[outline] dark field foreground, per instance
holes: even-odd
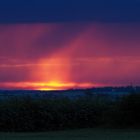
[[[128,129],[120,130],[118,128],[118,130],[98,129],[78,129],[80,130],[75,130],[59,131],[55,132],[37,133],[0,133],[0,140],[140,140],[140,131],[136,130],[126,130]]]
[[[113,100],[105,98],[105,96],[91,96],[89,93],[87,97],[77,99],[75,100],[71,100],[66,98],[50,99],[45,98],[43,99],[38,99],[34,100],[29,97],[18,99],[14,98],[9,100],[5,100],[0,102],[0,131],[3,132],[41,132],[72,129],[87,128],[103,128],[132,129],[140,129],[140,93],[132,93],[122,97],[117,100]]]

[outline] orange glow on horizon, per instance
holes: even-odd
[[[3,87],[9,89],[23,89],[27,90],[25,89],[29,90],[27,89],[32,90],[40,90],[44,91],[55,90],[64,90],[71,89],[84,88],[82,89],[86,88],[97,87],[102,86],[100,85],[89,83],[60,83],[54,82],[46,83],[28,82],[14,82],[16,83],[10,82],[6,82],[8,83],[4,83],[0,84],[0,87]]]
[[[61,50],[60,50],[56,53],[52,54],[50,57],[44,58],[41,59],[37,61],[38,66],[35,71],[32,71],[31,75],[31,79],[33,79],[33,81],[37,81],[37,83],[41,83],[42,84],[35,89],[44,90],[61,90],[66,89],[73,88],[77,85],[71,80],[71,57],[68,55],[67,50],[68,49],[63,49]]]

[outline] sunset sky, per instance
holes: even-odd
[[[114,2],[111,9],[107,4],[103,7],[96,2],[92,5],[97,7],[93,10],[91,9],[83,14],[85,10],[81,10],[83,7],[77,7],[78,13],[70,11],[69,7],[63,10],[51,10],[41,11],[39,9],[35,14],[35,8],[37,8],[37,4],[29,11],[30,3],[27,12],[24,6],[16,9],[20,13],[15,15],[16,11],[8,12],[11,10],[0,9],[5,14],[0,14],[1,19],[0,20],[0,89],[31,89],[48,90],[74,88],[83,88],[99,86],[126,86],[131,83],[134,85],[140,85],[140,74],[139,76],[140,68],[140,21],[139,17],[140,11],[136,10],[137,6],[136,3],[131,3],[128,1],[126,10],[122,9],[122,6],[113,8],[115,4]],[[102,8],[102,12],[97,12],[99,7]],[[9,8],[16,8],[15,3]],[[90,4],[85,6],[85,8],[89,9]],[[40,9],[42,8],[43,4],[40,4]],[[76,9],[76,4],[72,7]],[[63,14],[66,10],[68,14]],[[63,5],[59,5],[57,8]],[[121,11],[121,14],[118,12]],[[82,13],[78,11],[82,11]]]

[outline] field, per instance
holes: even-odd
[[[130,129],[125,130],[113,129],[115,130],[101,129],[81,129],[77,130],[73,130],[59,131],[54,132],[38,133],[0,133],[0,140],[139,140],[140,138],[140,130],[128,130]]]

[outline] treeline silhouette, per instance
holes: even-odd
[[[58,130],[68,129],[81,128],[106,127],[115,128],[140,128],[140,93],[132,93],[125,95],[118,100],[105,100],[105,98],[101,96],[91,97],[89,91],[87,92],[87,97],[81,98],[75,100],[71,100],[67,98],[55,99],[44,99],[34,100],[30,97],[26,97],[19,99],[14,98],[8,101],[0,101],[0,131],[19,132],[28,132]]]

